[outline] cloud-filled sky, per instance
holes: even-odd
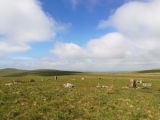
[[[98,71],[102,72],[111,71],[127,71],[160,68],[160,0],[55,0],[0,0],[0,69],[6,68],[29,69],[56,69],[63,70],[86,71]]]

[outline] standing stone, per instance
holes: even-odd
[[[136,80],[132,79],[130,81],[130,87],[135,88],[136,88]]]
[[[57,80],[57,76],[55,76],[55,80]]]
[[[133,88],[136,88],[136,80],[133,80]]]

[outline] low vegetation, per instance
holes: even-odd
[[[91,73],[71,72],[51,70],[25,71],[11,72],[11,68],[9,73],[5,73],[1,72],[0,76],[0,120],[66,120],[160,120],[160,72],[152,72],[122,73],[106,74],[108,73]],[[130,83],[130,79],[141,80],[145,83],[152,83],[152,86],[147,87],[143,87],[142,84],[137,84],[137,89],[128,88]],[[70,83],[75,86],[72,88],[66,88],[62,85],[66,83]],[[109,87],[96,87],[98,84],[102,86],[103,85]],[[57,76],[57,80],[53,79],[56,74]],[[12,83],[12,85],[5,85],[9,83]],[[84,78],[83,80],[80,78]]]

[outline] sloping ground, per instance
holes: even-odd
[[[153,70],[148,70],[138,71],[135,73],[160,73],[160,69],[151,69]]]
[[[0,72],[0,76],[5,77],[15,77],[24,76],[31,75],[35,76],[33,75],[44,76],[52,76],[59,75],[57,76],[65,75],[69,75],[79,73],[81,72],[66,71],[54,70],[47,69],[33,70],[21,70],[9,68],[6,69],[1,69]]]
[[[83,73],[82,72],[70,71],[66,71],[51,69],[46,69],[30,70],[23,70],[11,68],[7,68],[5,69],[0,69],[0,76],[3,77],[13,77],[26,76],[30,75],[35,76],[53,76],[57,75],[58,76],[67,75],[71,75],[79,73]],[[160,69],[153,69],[151,70],[147,70],[132,72],[131,73],[154,73],[152,74],[156,73],[160,73]],[[126,73],[130,73],[131,72],[124,72]]]
[[[58,81],[55,81],[53,76],[39,76],[36,74],[45,74],[50,75],[55,74],[53,70],[36,70],[32,71],[25,72],[26,75],[31,73],[36,76],[28,75],[23,77],[0,77],[0,120],[52,120],[50,119],[57,120],[160,120],[160,81],[160,74],[150,76],[150,74],[128,73],[109,74],[103,73],[77,73],[57,71],[61,74],[76,74],[74,75],[66,75],[58,77]],[[129,84],[131,78],[138,80],[142,80],[147,83],[151,83],[154,85],[149,88],[142,88],[142,84],[137,84],[137,89],[124,88],[130,85]],[[74,85],[74,88],[68,89],[63,87],[63,84],[68,82]],[[25,82],[21,84],[15,84],[11,86],[5,85],[8,83],[12,83],[18,80]],[[98,88],[96,87],[98,83],[101,85],[107,85],[109,88]],[[80,80],[83,76],[86,80]],[[104,80],[99,80],[100,76]],[[31,82],[32,78],[36,82]],[[76,80],[72,80],[73,77]]]
[[[11,68],[8,68],[4,69],[0,69],[0,76],[5,76],[17,74],[19,74],[29,71],[27,70],[22,70]]]

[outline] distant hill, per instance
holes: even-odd
[[[30,70],[23,70],[11,68],[7,68],[5,69],[0,69],[0,76],[3,77],[13,77],[26,76],[31,75],[35,76],[33,75],[44,76],[53,76],[58,75],[56,76],[65,75],[69,75],[79,73],[81,72],[68,71],[64,71],[52,69],[44,69]]]
[[[160,73],[160,69],[152,69],[150,70],[146,70],[138,71],[135,73]]]
[[[70,75],[79,73],[83,73],[82,72],[70,71],[57,70],[53,69],[45,69],[29,70],[24,70],[11,68],[8,68],[4,69],[0,69],[0,77],[13,77],[28,76],[55,76],[55,75],[59,76],[66,75]],[[150,70],[146,70],[131,72],[132,73],[160,73],[160,69],[154,69]],[[124,72],[127,73],[131,73],[129,72]]]
[[[27,70],[22,70],[11,68],[7,68],[5,69],[0,69],[0,76],[6,76],[10,75],[24,73],[22,72],[27,72]]]

